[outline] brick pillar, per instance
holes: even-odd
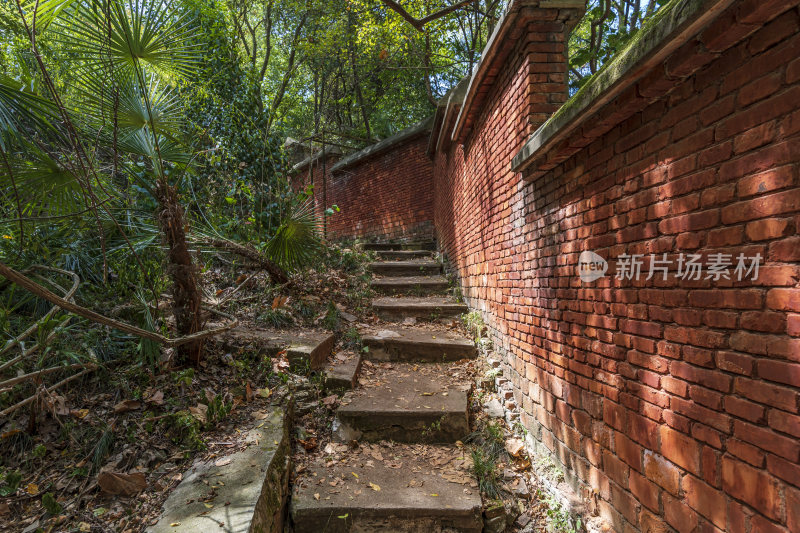
[[[522,7],[520,17],[527,22],[522,37],[525,43],[522,51],[524,58],[523,66],[528,72],[528,84],[526,88],[526,97],[528,108],[527,116],[526,135],[530,134],[555,113],[568,98],[568,57],[567,48],[569,32],[583,15],[585,6],[583,0],[544,1],[540,0],[537,7]]]

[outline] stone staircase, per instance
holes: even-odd
[[[373,300],[374,312],[387,323],[360,333],[367,349],[358,387],[342,396],[333,431],[340,444],[329,444],[330,454],[321,456],[295,480],[289,509],[294,533],[385,532],[424,533],[479,533],[483,529],[481,499],[478,489],[469,485],[468,452],[455,444],[469,433],[468,395],[471,385],[467,376],[460,377],[456,361],[478,355],[471,341],[435,324],[441,319],[457,317],[468,309],[447,295],[448,287],[439,263],[432,259],[433,242],[407,244],[372,244],[381,259],[372,265],[375,291],[388,295]],[[447,463],[461,465],[460,474],[446,468]]]

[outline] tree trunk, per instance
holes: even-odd
[[[201,294],[198,288],[195,266],[187,245],[184,214],[175,189],[164,182],[159,182],[156,189],[156,196],[159,203],[157,218],[162,232],[166,241],[168,270],[173,282],[173,310],[178,336],[184,336],[193,334],[203,330],[203,320],[201,314]],[[203,340],[182,345],[177,348],[179,360],[197,365],[201,361]]]

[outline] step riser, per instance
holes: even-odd
[[[406,284],[402,285],[394,284],[382,284],[378,281],[371,284],[373,288],[378,294],[387,295],[431,296],[432,295],[444,295],[448,294],[449,287],[448,283],[414,284]]]
[[[402,260],[425,259],[431,258],[431,251],[399,250],[386,250],[377,252],[378,257],[383,260]]]
[[[369,351],[364,356],[370,360],[392,362],[452,362],[467,358],[474,359],[477,355],[477,349],[473,346],[464,346],[458,345],[444,346],[435,343],[427,344],[416,342],[407,342],[391,340],[385,341],[377,341],[364,339],[364,344],[369,347]]]
[[[421,321],[435,321],[445,319],[457,318],[467,311],[466,307],[460,307],[454,308],[449,307],[441,308],[397,308],[373,307],[375,314],[381,319],[387,321],[402,321],[408,318],[414,318]]]
[[[456,531],[460,533],[482,533],[482,520],[479,512],[468,515],[462,514],[445,518],[441,516],[447,510],[438,510],[429,517],[427,510],[411,509],[398,509],[383,513],[359,509],[358,511],[348,507],[335,507],[322,510],[305,510],[293,517],[294,533],[347,533],[354,531],[361,533],[384,533],[391,532],[414,533],[429,533],[441,531]],[[342,520],[340,516],[348,516]]]
[[[392,243],[366,243],[362,246],[364,250],[379,251],[393,251],[398,250],[418,251],[423,250],[428,251],[432,251],[436,249],[435,243],[430,241],[425,242]]]
[[[453,443],[464,438],[470,432],[467,413],[441,413],[431,410],[431,413],[411,413],[405,412],[373,414],[369,416],[360,416],[340,412],[337,416],[345,431],[342,435],[355,436],[358,441],[375,442],[383,440],[390,440],[402,443]]]
[[[419,266],[407,265],[400,263],[387,263],[379,265],[374,264],[370,267],[373,274],[390,277],[425,276],[441,274],[441,266],[437,264]]]

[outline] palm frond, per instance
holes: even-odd
[[[57,132],[53,124],[57,117],[57,108],[52,102],[37,95],[29,90],[29,84],[24,84],[8,76],[0,74],[0,148],[6,150],[11,137],[21,137],[23,133],[34,132],[41,136]]]
[[[83,195],[79,182],[71,172],[50,155],[31,143],[24,142],[24,149],[21,153],[11,154],[9,159],[24,216],[59,216],[80,210],[83,206]],[[12,188],[11,177],[6,172],[0,172],[0,189]]]
[[[192,19],[187,16],[180,16],[176,7],[172,1],[138,0],[89,0],[85,2],[75,2],[58,10],[57,15],[51,29],[70,55],[83,62],[93,70],[105,69],[110,61],[113,71],[134,75],[141,64],[167,79],[174,77],[189,77],[197,70],[201,55],[194,38]]]
[[[288,270],[295,270],[309,265],[319,251],[321,244],[320,237],[321,221],[314,210],[313,201],[309,200],[302,204],[298,205],[281,223],[275,234],[267,243],[264,250],[267,256],[273,261]]]

